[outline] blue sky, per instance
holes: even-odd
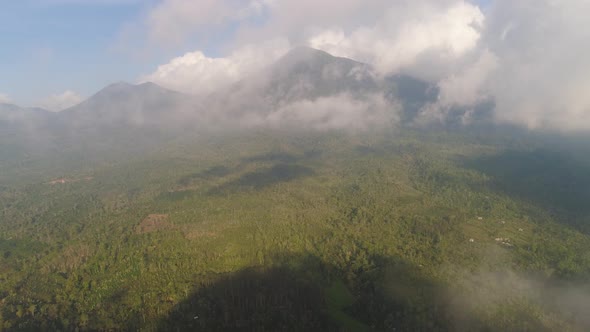
[[[51,94],[59,93],[67,89],[72,89],[82,94],[88,94],[100,86],[112,80],[115,72],[122,79],[132,78],[145,64],[136,62],[115,53],[113,42],[116,38],[123,24],[137,14],[140,3],[114,4],[85,4],[72,2],[24,1],[0,0],[0,74],[0,91],[8,95],[15,103],[30,104]]]
[[[150,1],[126,0],[0,0],[0,93],[7,94],[12,102],[23,105],[33,105],[49,95],[60,93],[66,90],[72,90],[84,96],[90,95],[109,83],[122,80],[134,82],[140,74],[153,70],[158,64],[182,51],[182,46],[165,48],[142,47],[140,52],[136,45],[126,46],[130,41],[141,43],[139,34],[126,39],[121,37],[127,27],[133,22],[137,21],[150,5]]]

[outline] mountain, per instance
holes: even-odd
[[[240,81],[203,99],[170,90],[149,82],[135,85],[122,82],[111,84],[79,104],[56,114],[36,108],[23,108],[13,105],[0,105],[0,126],[4,127],[3,133],[12,135],[3,142],[31,142],[31,146],[51,146],[56,150],[107,152],[115,145],[123,154],[137,149],[153,147],[171,139],[182,138],[188,131],[192,135],[203,132],[249,127],[251,123],[257,126],[270,123],[289,126],[293,128],[354,126],[358,122],[373,119],[371,123],[390,123],[389,116],[403,125],[413,126],[425,108],[438,101],[439,91],[437,85],[408,76],[399,75],[382,77],[371,65],[345,58],[333,56],[325,52],[307,47],[297,47],[259,72],[244,78]],[[467,115],[471,119],[484,119],[494,104],[486,104],[473,109],[455,108],[448,110],[443,125],[463,125]],[[293,121],[303,121],[303,125],[295,126]],[[342,108],[349,110],[341,113]]]
[[[271,99],[276,104],[287,103],[302,99],[314,99],[321,97],[345,93],[361,96],[368,93],[373,93],[380,88],[375,74],[369,65],[358,62],[345,58],[335,57],[325,52],[305,47],[299,47],[291,51],[270,67],[263,95]]]
[[[29,154],[46,150],[51,146],[54,139],[52,128],[56,117],[55,113],[39,108],[26,108],[11,104],[0,104],[0,163],[7,160],[19,160],[28,158]]]
[[[179,123],[179,116],[188,116],[196,110],[192,107],[196,104],[193,97],[169,90],[150,82],[136,85],[122,82],[109,85],[84,101],[72,107],[57,113],[51,112],[38,108],[25,108],[10,104],[0,104],[0,122],[14,130],[19,130],[25,127],[48,130],[57,135],[65,133],[79,133],[98,132],[105,129],[152,128],[167,128],[173,123]]]
[[[333,56],[325,52],[307,47],[297,47],[259,72],[244,78],[240,81],[201,100],[195,97],[170,90],[149,82],[136,85],[122,82],[111,84],[81,103],[56,114],[38,109],[26,109],[11,105],[0,106],[0,121],[10,122],[12,126],[32,125],[41,126],[54,131],[59,135],[66,133],[73,134],[112,135],[114,131],[120,131],[123,137],[128,130],[175,130],[179,129],[221,127],[253,116],[266,117],[284,107],[303,101],[314,101],[320,98],[345,96],[347,103],[366,100],[376,95],[384,97],[392,110],[398,105],[402,105],[399,116],[402,125],[413,125],[420,117],[421,111],[438,100],[439,90],[436,85],[407,75],[380,76],[371,65],[345,58]],[[471,109],[461,108],[451,108],[444,120],[449,124],[463,124],[467,115],[471,119],[485,119],[493,104],[488,103]]]
[[[25,108],[10,104],[0,104],[0,126],[1,134],[9,134],[13,135],[24,134],[31,136],[30,133],[38,133],[47,129],[55,118],[57,114],[40,108]],[[26,136],[25,139],[29,139]]]
[[[318,98],[347,94],[359,98],[367,94],[379,91],[379,83],[372,69],[369,65],[345,58],[335,57],[325,52],[307,47],[296,47],[277,61],[261,71],[245,78],[229,87],[210,96],[205,103],[215,108],[227,110],[230,114],[259,113],[271,113],[282,106],[303,100],[314,100]]]
[[[61,112],[55,113],[33,108],[23,108],[13,105],[0,105],[0,162],[4,161],[18,163],[19,160],[70,160],[70,165],[93,164],[97,162],[137,156],[183,134],[184,127],[195,128],[190,118],[196,113],[193,106],[195,102],[191,96],[168,90],[152,83],[134,85],[126,83],[116,83],[106,87],[83,102]],[[56,168],[58,164],[44,166]]]
[[[65,123],[78,128],[97,127],[119,127],[123,126],[142,127],[168,126],[173,119],[175,115],[191,109],[192,97],[166,89],[150,82],[135,85],[119,82],[108,86],[81,103],[59,113],[59,117]]]
[[[29,108],[24,108],[13,104],[0,103],[0,122],[13,122],[34,121],[38,121],[50,118],[55,114],[42,108],[31,107]]]
[[[307,47],[297,47],[263,70],[248,77],[213,95],[205,102],[210,109],[223,110],[235,116],[250,114],[268,115],[287,105],[303,101],[314,101],[319,98],[345,96],[349,101],[357,100],[362,101],[375,95],[382,96],[390,103],[389,107],[393,109],[400,104],[399,119],[402,125],[414,126],[421,119],[421,112],[429,106],[437,103],[440,91],[437,85],[408,75],[381,75],[371,65],[346,58],[333,56],[323,51]],[[437,125],[456,127],[463,126],[467,123],[478,123],[489,121],[493,103],[486,101],[472,108],[460,107],[453,107],[444,110],[445,114]]]

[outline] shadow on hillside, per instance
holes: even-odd
[[[428,277],[420,268],[400,260],[371,257],[364,263],[353,257],[353,263],[336,266],[338,259],[330,259],[331,263],[309,255],[278,254],[269,260],[274,263],[266,267],[253,267],[226,274],[213,274],[195,279],[195,290],[163,316],[155,317],[139,311],[127,312],[129,304],[125,302],[125,290],[117,293],[105,301],[97,311],[105,311],[110,314],[95,317],[97,312],[81,313],[73,306],[60,313],[42,310],[33,315],[28,315],[18,318],[7,307],[2,311],[3,317],[12,321],[11,330],[24,331],[124,330],[129,331],[145,330],[170,331],[470,331],[518,330],[541,331],[546,330],[536,315],[527,312],[513,311],[502,312],[502,318],[510,323],[506,326],[490,326],[473,313],[473,308],[453,305],[449,290],[446,286]],[[111,315],[118,313],[115,320],[110,320]]]
[[[336,325],[330,321],[321,289],[313,283],[301,278],[284,268],[261,269],[250,268],[232,274],[220,275],[211,285],[206,285],[174,308],[171,314],[159,324],[159,330],[164,331],[180,330],[205,331],[301,331],[307,330],[336,331]]]
[[[435,331],[466,330],[483,325],[475,318],[467,314],[457,316],[456,310],[449,309],[445,287],[424,276],[419,269],[408,264],[379,258],[373,260],[377,265],[377,270],[370,272],[338,268],[315,257],[287,256],[281,258],[282,262],[270,268],[250,268],[233,273],[212,276],[209,282],[203,282],[193,294],[175,306],[168,316],[162,318],[158,325],[160,331],[190,330],[195,331]],[[352,273],[355,281],[349,281]]]
[[[215,195],[230,191],[236,191],[250,189],[258,190],[280,183],[292,181],[301,178],[311,176],[315,173],[311,168],[298,165],[281,163],[271,167],[244,174],[237,179],[224,184],[209,191],[209,194]]]
[[[189,185],[192,181],[200,179],[207,180],[226,176],[232,173],[231,169],[225,166],[215,166],[196,173],[187,175],[183,177],[178,180],[178,184],[183,185]]]
[[[256,162],[274,162],[289,163],[293,163],[300,159],[296,156],[288,153],[282,152],[272,152],[270,153],[262,154],[244,158],[242,160],[249,163]]]
[[[529,202],[545,209],[549,212],[559,221],[586,233],[590,235],[590,225],[583,224],[582,219],[590,217],[590,165],[579,160],[573,154],[543,150],[536,150],[534,151],[509,151],[496,155],[481,157],[476,159],[464,161],[463,166],[476,170],[493,178],[493,188],[514,198]]]
[[[217,165],[195,173],[184,176],[176,182],[180,185],[189,185],[196,180],[211,180],[224,177],[236,172],[243,168],[243,166],[254,163],[269,163],[292,164],[301,159],[309,159],[316,156],[309,153],[307,153],[303,156],[299,157],[295,155],[283,152],[273,152],[269,153],[257,155],[244,158],[241,159],[241,165],[234,167],[230,167],[222,165]]]

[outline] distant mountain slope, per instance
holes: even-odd
[[[56,117],[55,113],[39,108],[25,108],[10,104],[0,104],[0,136],[8,135],[12,135],[11,139],[23,141],[33,139],[33,136],[39,136],[40,133],[46,131],[50,128]]]
[[[358,62],[345,58],[335,57],[325,52],[305,47],[299,47],[290,52],[270,67],[269,76],[263,94],[272,99],[274,103],[286,103],[301,99],[310,99],[342,93],[348,93],[359,96],[368,93],[375,92],[379,87],[375,74],[369,65]]]
[[[183,134],[182,129],[187,126],[193,127],[192,118],[194,101],[192,97],[168,90],[151,83],[135,85],[124,83],[116,83],[105,88],[81,103],[59,113],[54,113],[36,109],[29,109],[11,105],[0,105],[0,163],[5,162],[13,168],[24,160],[46,160],[50,155],[53,160],[68,160],[68,164],[78,165],[137,156]]]
[[[213,107],[223,109],[235,114],[241,114],[250,112],[259,113],[271,113],[281,106],[303,100],[314,100],[318,98],[337,95],[345,93],[359,97],[379,90],[379,85],[370,66],[350,59],[335,57],[325,52],[305,47],[299,47],[292,50],[277,61],[260,72],[245,78],[229,87],[211,95],[206,102]]]
[[[382,85],[385,93],[388,99],[400,102],[403,108],[400,121],[407,124],[412,123],[419,115],[421,110],[430,103],[435,103],[439,96],[439,88],[434,84],[406,75],[392,75],[383,79]]]
[[[3,139],[1,146],[4,151],[22,151],[17,155],[27,155],[28,151],[74,151],[82,155],[95,154],[94,158],[100,158],[99,154],[118,150],[120,155],[156,146],[166,141],[221,129],[225,131],[252,127],[269,123],[293,130],[304,128],[366,128],[364,121],[370,124],[382,123],[386,126],[398,122],[402,125],[413,126],[420,118],[422,111],[439,99],[439,90],[436,85],[413,77],[400,75],[384,77],[378,74],[371,65],[340,57],[336,57],[322,51],[305,47],[297,47],[264,69],[230,86],[202,99],[163,88],[153,83],[138,84],[116,83],[108,86],[79,104],[56,114],[36,108],[26,108],[0,103],[0,135]],[[443,126],[463,126],[464,118],[487,120],[494,104],[488,103],[471,109],[457,107],[446,111]]]
[[[11,104],[0,104],[0,163],[9,160],[21,160],[27,158],[30,154],[50,149],[54,140],[52,133],[52,129],[57,114],[40,108],[26,108]],[[4,166],[0,165],[1,170]]]
[[[166,89],[153,83],[146,83],[135,85],[120,82],[110,85],[83,102],[59,113],[60,119],[73,126],[86,127],[106,126],[111,127],[118,127],[122,125],[127,125],[139,127],[144,126],[156,127],[161,125],[166,126],[172,121],[176,114],[190,112],[193,100],[190,96]]]
[[[12,104],[0,103],[0,122],[21,122],[28,121],[26,122],[34,121],[32,122],[49,119],[56,114],[49,111],[45,110],[41,108],[25,108]]]
[[[420,119],[421,113],[428,106],[438,102],[440,91],[437,85],[408,75],[396,75],[382,76],[370,65],[345,58],[333,56],[325,52],[307,47],[299,47],[292,50],[265,69],[248,77],[229,87],[210,96],[206,103],[211,109],[222,110],[238,116],[246,114],[269,114],[275,112],[283,106],[303,101],[314,101],[320,98],[343,96],[353,100],[364,100],[373,95],[383,96],[391,105],[392,110],[397,104],[401,106],[399,118],[402,125],[413,125]],[[450,126],[463,125],[468,116],[470,121],[486,119],[492,105],[488,102],[478,105],[474,108],[456,107],[446,110],[447,114],[441,119],[441,125]]]

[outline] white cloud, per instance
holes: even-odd
[[[236,34],[225,46],[234,46],[234,51],[224,57],[210,58],[196,50],[159,67],[157,71],[142,78],[179,90],[195,93],[207,93],[256,71],[275,60],[291,44],[307,44],[334,54],[373,64],[382,73],[402,73],[414,75],[439,85],[441,91],[440,100],[429,108],[429,112],[443,111],[454,105],[468,106],[491,96],[496,101],[496,121],[519,124],[532,128],[571,130],[590,130],[590,58],[590,29],[585,29],[590,3],[586,0],[555,1],[547,0],[493,1],[483,13],[474,1],[460,0],[337,0],[258,0],[244,1],[226,0],[214,1],[164,0],[148,14],[149,34],[156,39],[172,40],[189,36],[197,31],[224,29],[229,22],[238,28]],[[264,42],[279,39],[280,43]]]
[[[195,33],[208,34],[217,29],[224,29],[226,24],[243,21],[262,14],[268,0],[238,0],[164,0],[152,9],[145,19],[150,39],[156,42],[167,44],[171,42],[181,42],[187,37]]]
[[[486,30],[485,43],[499,59],[499,66],[491,75],[488,90],[497,99],[497,120],[526,125],[531,128],[547,128],[565,130],[590,130],[590,124],[590,58],[590,30],[584,28],[587,24],[587,14],[590,10],[590,2],[583,0],[558,1],[550,0],[522,0],[509,2],[497,1],[492,7],[488,19],[489,23]]]
[[[219,112],[219,108],[213,112],[216,117],[213,125],[231,128],[255,128],[266,127],[284,130],[298,130],[302,129],[315,131],[336,130],[342,130],[362,131],[383,128],[389,128],[399,122],[399,112],[400,106],[389,101],[380,94],[372,94],[359,98],[346,93],[314,99],[305,99],[283,104],[279,106],[271,112],[250,111],[246,112]]]
[[[156,71],[141,78],[141,82],[150,81],[172,89],[188,93],[203,95],[213,92],[229,84],[236,82],[247,75],[261,69],[287,52],[291,45],[285,40],[277,39],[262,44],[245,46],[235,51],[227,57],[217,58],[211,58],[198,51],[188,53],[180,57],[172,59],[169,63],[159,66]]]
[[[345,94],[336,96],[323,97],[315,100],[302,100],[284,106],[269,115],[265,120],[266,124],[274,127],[285,128],[305,128],[317,130],[331,130],[335,129],[364,130],[378,127],[389,126],[398,122],[397,108],[386,101],[382,95],[371,95],[362,100]]]
[[[586,25],[586,13],[590,11],[590,2],[583,0],[562,1],[546,0],[538,1],[526,0],[522,1],[495,1],[485,15],[473,4],[461,1],[447,2],[447,7],[424,1],[393,6],[375,25],[362,26],[347,33],[338,28],[323,31],[310,39],[311,45],[337,55],[347,56],[374,64],[384,72],[405,72],[436,82],[441,89],[441,101],[429,108],[428,112],[440,112],[439,117],[452,105],[468,106],[492,96],[497,104],[496,117],[498,121],[519,124],[531,128],[584,131],[590,129],[590,77],[590,30],[579,28]]]
[[[487,50],[484,50],[470,62],[466,64],[456,72],[438,82],[439,92],[438,100],[423,107],[419,116],[413,123],[417,125],[436,123],[444,123],[450,111],[456,107],[463,107],[468,109],[461,119],[463,124],[468,124],[473,120],[475,104],[489,100],[492,97],[486,87],[490,74],[498,68],[498,60],[496,56]]]
[[[6,94],[0,93],[0,103],[10,103],[12,102],[8,95]]]
[[[310,31],[335,26],[348,29],[368,24],[377,20],[387,8],[391,8],[392,0],[325,0],[321,1],[311,0],[270,0],[272,1],[262,1],[268,14],[268,19],[265,24],[250,31],[253,36],[260,34],[266,36],[279,33],[300,43]],[[400,0],[393,0],[393,2],[400,2]]]
[[[331,54],[348,57],[373,64],[381,71],[387,73],[403,71],[416,72],[426,77],[433,76],[433,72],[423,72],[424,61],[433,62],[442,66],[448,66],[476,47],[480,36],[480,30],[484,21],[484,15],[477,6],[461,1],[456,1],[443,8],[437,3],[424,1],[412,2],[397,2],[396,6],[391,7],[376,24],[368,26],[362,26],[349,33],[337,28],[324,31],[310,38],[310,46],[327,51]]]
[[[51,95],[39,103],[40,107],[48,110],[57,112],[66,109],[79,103],[84,99],[81,96],[74,92],[69,90],[67,90],[60,94]]]
[[[304,43],[338,56],[344,56],[376,65],[383,72],[411,71],[422,76],[433,76],[433,70],[426,71],[424,63],[432,58],[433,53],[437,56],[438,72],[436,79],[443,77],[451,70],[445,67],[450,67],[475,47],[480,36],[479,29],[483,21],[483,15],[477,7],[462,1],[443,1],[447,6],[441,6],[441,2],[428,1],[412,2],[397,0],[392,4],[387,1],[377,1],[370,5],[358,0],[332,1],[318,3],[314,1],[279,1],[261,0],[250,2],[245,8],[257,8],[253,12],[263,12],[265,7],[273,16],[264,28],[275,31],[277,38],[239,48],[226,57],[210,58],[198,50],[173,59],[160,67],[153,73],[143,76],[140,81],[152,81],[176,90],[194,93],[209,93],[230,82],[234,82],[262,67],[271,63],[288,50],[290,44],[286,37],[292,35],[291,28],[300,27],[304,23],[313,26],[323,24],[351,21],[358,12],[370,12],[361,16],[371,17],[387,8],[386,13],[373,24],[359,27],[346,34],[343,29],[310,29]],[[151,15],[166,17],[171,20],[181,13],[194,22],[201,22],[200,15],[213,12],[220,13],[226,10],[225,5],[206,1],[197,5],[182,1],[164,1]],[[182,25],[179,17],[172,28],[158,23],[164,37],[176,29],[191,29]],[[196,10],[200,14],[190,14]]]
[[[191,35],[200,34],[210,35],[214,31],[226,29],[228,24],[237,24],[244,30],[249,30],[249,38],[255,36],[264,36],[263,39],[274,38],[278,36],[290,38],[302,32],[302,27],[306,28],[317,24],[330,25],[354,24],[360,18],[369,19],[373,18],[388,4],[388,0],[373,0],[369,2],[362,0],[326,0],[322,1],[308,0],[162,0],[150,10],[144,19],[150,40],[165,44],[182,41]],[[249,44],[255,40],[246,40]]]
[[[498,58],[492,53],[485,49],[476,59],[472,64],[468,64],[463,68],[440,81],[439,84],[440,92],[439,103],[446,106],[458,105],[463,106],[473,105],[479,102],[483,99],[490,97],[489,92],[485,90],[485,85],[490,74],[498,68]]]

